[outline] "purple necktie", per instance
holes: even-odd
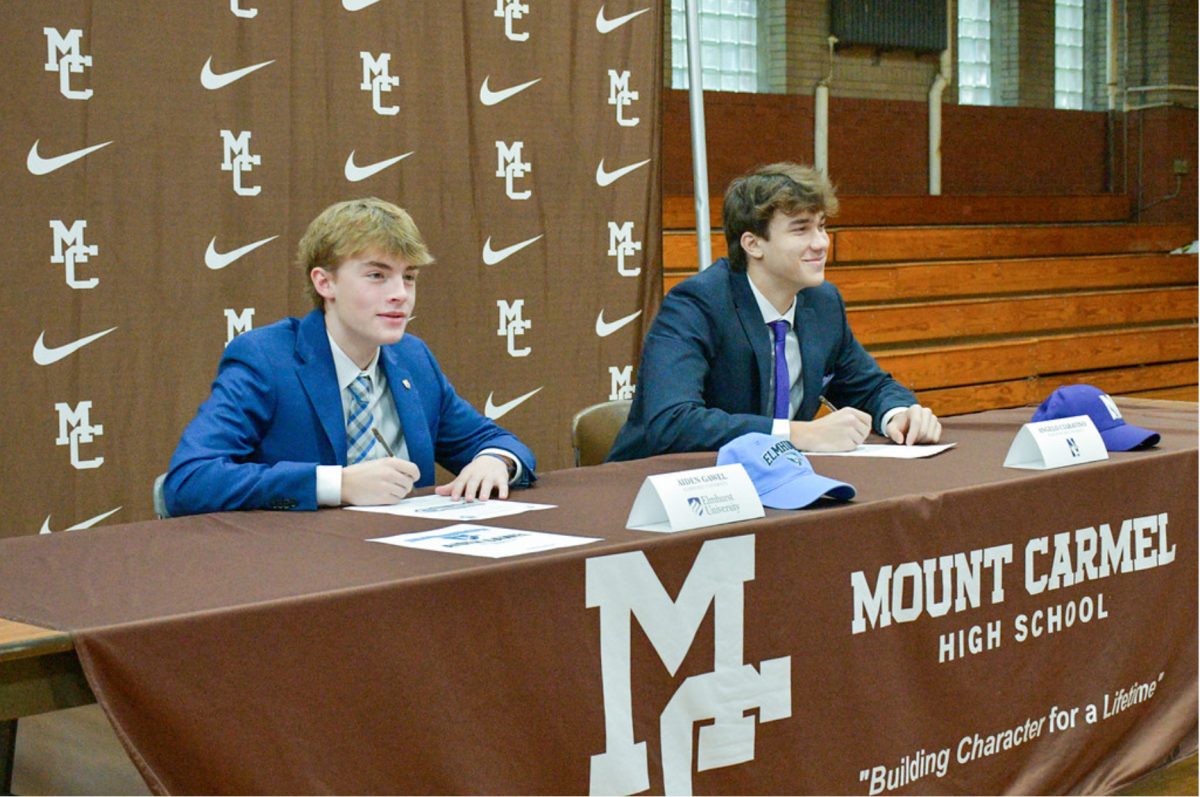
[[[790,382],[786,357],[785,343],[789,324],[783,320],[768,322],[773,331],[775,344],[774,351],[775,394],[774,411],[774,419],[790,419],[789,406]]]

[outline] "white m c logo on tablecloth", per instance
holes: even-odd
[[[605,715],[605,752],[591,756],[590,794],[634,794],[649,788],[646,742],[634,740],[631,680],[631,616],[635,616],[667,670],[673,675],[682,663],[711,603],[714,608],[714,660],[712,672],[689,677],[680,685],[660,715],[660,726],[664,792],[669,795],[691,795],[693,726],[698,721],[714,719],[715,723],[700,728],[697,755],[697,769],[701,771],[748,762],[754,759],[755,719],[744,712],[757,707],[761,723],[791,716],[790,657],[765,660],[757,668],[743,662],[743,633],[744,583],[754,579],[754,539],[752,535],[705,541],[675,601],[669,597],[641,551],[588,559],[586,569],[586,606],[600,609],[601,659]]]

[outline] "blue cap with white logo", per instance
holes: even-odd
[[[749,476],[764,506],[779,509],[798,509],[810,505],[823,496],[838,500],[848,501],[855,497],[856,491],[852,485],[821,476],[814,472],[807,458],[787,440],[761,433],[750,433],[737,437],[719,449],[717,465],[741,464]]]
[[[1110,396],[1094,386],[1086,384],[1077,384],[1058,388],[1042,403],[1032,417],[1032,422],[1084,415],[1091,419],[1109,451],[1125,451],[1137,448],[1148,448],[1158,444],[1161,435],[1150,430],[1128,424],[1124,420],[1119,409]]]

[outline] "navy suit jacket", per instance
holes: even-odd
[[[644,342],[636,392],[628,419],[615,440],[609,460],[627,460],[674,452],[715,450],[736,437],[749,432],[771,433],[774,397],[770,390],[774,351],[746,273],[733,271],[724,257],[708,269],[676,286],[665,298]],[[871,414],[876,430],[887,410],[916,403],[916,397],[880,368],[854,337],[848,324],[843,299],[833,284],[826,283],[798,292],[794,322],[801,349],[803,398],[794,420],[810,420],[816,414],[822,394],[837,407],[852,406]]]
[[[315,310],[302,319],[289,318],[236,337],[225,349],[210,395],[186,429],[170,463],[164,486],[165,505],[172,515],[240,509],[316,509],[316,465],[346,465],[347,445],[341,396],[322,312]],[[455,392],[427,346],[418,338],[407,334],[398,343],[380,348],[380,363],[393,396],[411,461],[421,470],[417,487],[434,484],[434,460],[456,474],[486,447],[501,448],[519,458],[523,466],[521,486],[526,486],[534,473],[535,457],[516,437],[479,413]]]

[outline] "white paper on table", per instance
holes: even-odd
[[[406,533],[368,540],[402,547],[490,558],[500,558],[581,545],[597,541],[597,538],[467,524],[458,524],[433,531]]]
[[[349,506],[345,509],[438,520],[477,521],[518,514],[523,512],[554,508],[555,505],[531,503],[496,499],[470,502],[454,501],[449,497],[431,495],[405,499],[395,504],[375,506]]]
[[[952,442],[947,444],[905,446],[892,443],[886,444],[861,444],[851,451],[830,452],[804,451],[805,457],[824,456],[867,457],[898,459],[914,459],[932,457],[953,447],[957,444]]]

